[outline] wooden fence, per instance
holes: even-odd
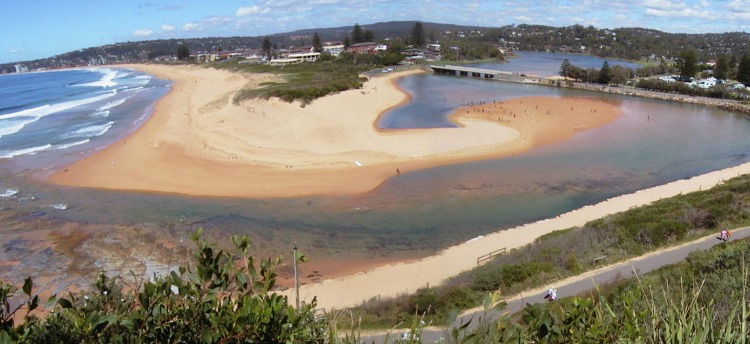
[[[481,263],[486,261],[497,255],[504,254],[508,251],[507,250],[504,246],[504,248],[499,249],[478,257],[477,260],[477,265],[480,265]]]

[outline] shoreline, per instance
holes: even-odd
[[[406,293],[410,293],[429,285],[437,285],[462,272],[475,267],[477,257],[501,248],[509,250],[531,243],[540,236],[554,231],[583,225],[587,222],[666,198],[686,193],[708,189],[740,175],[750,174],[750,163],[745,163],[740,165],[669,183],[660,185],[615,197],[550,218],[478,236],[462,243],[442,250],[433,255],[412,261],[394,263],[340,278],[327,279],[319,283],[309,284],[300,287],[300,298],[304,300],[317,299],[319,308],[332,309],[339,309],[356,306],[370,298],[393,297]],[[294,299],[294,289],[286,289],[282,294]],[[399,283],[387,283],[387,281],[399,281]]]
[[[321,195],[351,195],[369,191],[401,172],[513,155],[541,145],[562,141],[582,130],[598,127],[614,121],[620,113],[616,105],[591,98],[527,98],[504,101],[508,111],[528,115],[503,119],[499,108],[486,104],[484,108],[459,108],[450,116],[461,128],[401,129],[374,129],[383,113],[409,99],[409,95],[394,84],[397,78],[421,72],[413,70],[371,78],[362,89],[346,91],[320,99],[303,107],[278,100],[250,100],[237,105],[232,102],[234,94],[244,87],[256,87],[276,77],[264,74],[242,74],[190,66],[135,65],[127,66],[173,82],[170,92],[157,102],[153,113],[141,127],[124,139],[51,175],[47,180],[54,184],[79,187],[177,194],[211,197],[282,198]],[[559,110],[560,106],[573,108],[582,104],[598,110],[570,112]],[[478,116],[470,110],[487,112],[487,116]]]

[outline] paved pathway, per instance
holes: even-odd
[[[670,264],[674,264],[684,260],[691,252],[708,249],[724,242],[717,239],[718,234],[709,236],[678,246],[664,249],[622,262],[602,267],[598,269],[554,283],[552,287],[557,289],[558,298],[577,295],[592,290],[595,286],[609,283],[619,279],[632,277],[634,272],[644,274]],[[514,313],[520,311],[526,303],[533,303],[546,302],[544,296],[549,286],[545,286],[521,294],[507,300],[506,312]],[[432,343],[442,338],[449,338],[448,330],[437,328],[428,328],[423,331],[423,342]],[[452,324],[451,328],[459,326],[461,320],[465,322],[473,317],[478,318],[487,316],[495,319],[499,314],[495,312],[486,315],[482,309],[473,309],[466,312]],[[750,236],[750,226],[732,231],[730,242]],[[384,343],[385,335],[380,334],[363,338],[363,342],[370,343]],[[401,334],[391,334],[391,340]]]

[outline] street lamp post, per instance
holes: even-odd
[[[298,273],[297,262],[298,258],[297,253],[297,245],[295,241],[293,250],[294,270],[294,282],[295,286],[296,304],[296,308],[299,309],[299,286]]]

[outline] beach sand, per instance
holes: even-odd
[[[173,81],[172,89],[156,106],[153,114],[142,127],[125,139],[52,175],[48,181],[61,185],[96,188],[185,194],[194,196],[253,197],[263,198],[355,194],[372,190],[396,173],[473,160],[517,154],[537,146],[562,141],[580,131],[613,122],[620,113],[618,104],[595,99],[538,97],[495,102],[458,109],[450,118],[459,128],[381,130],[376,127],[377,119],[383,112],[408,100],[409,96],[393,84],[397,78],[421,71],[411,70],[371,78],[362,89],[346,91],[317,100],[303,107],[298,103],[286,103],[275,99],[246,101],[240,104],[232,103],[235,93],[246,87],[254,87],[278,77],[264,74],[241,74],[193,66],[135,65],[130,67]]]
[[[412,292],[424,287],[438,285],[446,279],[476,266],[478,257],[502,248],[509,250],[529,244],[540,236],[554,231],[583,225],[587,222],[666,198],[682,194],[711,188],[731,178],[750,173],[750,162],[742,165],[682,180],[620,196],[548,219],[484,235],[446,249],[434,255],[415,261],[394,263],[358,273],[352,276],[324,280],[320,283],[304,285],[300,287],[300,298],[306,302],[316,296],[319,307],[327,309],[340,309],[357,305],[372,298],[384,298]],[[283,293],[294,299],[294,290],[288,289]]]
[[[380,130],[375,124],[383,112],[408,100],[408,96],[394,85],[396,78],[420,71],[407,71],[374,77],[360,90],[351,90],[317,100],[306,106],[274,100],[253,100],[233,105],[233,95],[244,87],[253,87],[277,77],[271,75],[241,74],[189,66],[137,65],[132,67],[174,82],[172,89],[156,106],[154,113],[142,127],[125,139],[54,174],[50,179],[53,183],[74,186],[207,196],[258,197],[288,197],[323,194],[353,194],[371,190],[396,173],[460,162],[513,155],[543,145],[565,140],[580,131],[598,127],[616,120],[620,112],[617,101],[589,98],[532,97],[475,104],[458,109],[449,117],[459,128],[399,130]],[[351,306],[373,297],[395,295],[438,283],[476,265],[476,257],[502,247],[519,247],[548,232],[582,224],[590,220],[677,193],[668,187],[664,190],[628,196],[568,213],[553,219],[487,235],[416,261],[391,262],[379,267],[361,260],[344,262],[323,272],[323,282],[304,285],[301,291],[302,298],[308,300],[317,295],[320,307],[339,308]],[[354,275],[338,277],[337,271]],[[293,297],[293,289],[284,292]]]

